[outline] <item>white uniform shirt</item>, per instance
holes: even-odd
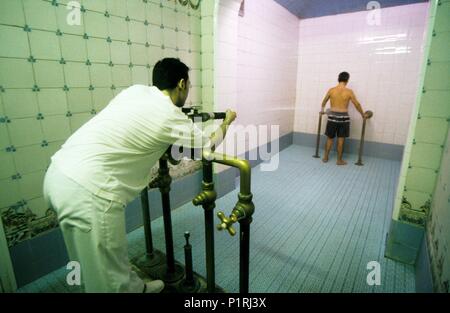
[[[64,174],[97,196],[125,204],[133,200],[148,183],[151,169],[172,143],[178,142],[187,147],[199,148],[208,140],[204,134],[181,110],[173,104],[170,98],[162,93],[158,88],[141,85],[134,85],[122,91],[100,112],[68,138],[59,151],[52,156],[52,163]]]

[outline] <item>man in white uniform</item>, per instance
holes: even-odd
[[[212,149],[221,143],[229,125],[235,120],[236,114],[229,110],[219,130],[209,138],[179,109],[185,104],[190,85],[187,66],[178,59],[166,58],[156,63],[153,72],[153,86],[135,85],[123,90],[99,113],[73,134],[52,157],[52,161],[44,181],[44,195],[50,207],[56,210],[70,259],[80,263],[82,281],[86,292],[160,292],[164,286],[163,282],[158,280],[145,283],[131,269],[128,257],[124,210],[127,204],[134,199],[149,182],[150,170],[164,153],[170,145],[176,142],[190,148],[200,148],[207,145]]]

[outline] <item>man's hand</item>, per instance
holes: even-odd
[[[236,112],[229,110],[226,111],[226,116],[224,120],[225,123],[230,124],[235,120],[237,116],[236,113]]]
[[[210,139],[211,139],[211,143],[210,147],[211,151],[214,151],[222,142],[226,135],[229,125],[235,120],[237,115],[234,111],[228,110],[226,112],[226,116],[219,128],[213,133]]]
[[[364,119],[369,119],[373,116],[373,112],[371,111],[366,111],[363,116]]]

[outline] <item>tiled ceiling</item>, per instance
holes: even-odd
[[[376,1],[362,0],[273,0],[287,9],[293,14],[302,19],[332,15],[354,12],[367,10],[370,3]],[[377,0],[381,8],[417,3],[428,2],[428,0]]]

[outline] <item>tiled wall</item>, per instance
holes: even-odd
[[[427,38],[416,104],[413,111],[408,138],[406,144],[394,207],[393,218],[387,244],[386,256],[395,255],[395,245],[401,249],[413,249],[418,251],[419,247],[409,244],[409,231],[404,238],[397,238],[396,231],[397,227],[425,230],[430,257],[431,269],[434,277],[435,289],[441,291],[449,291],[449,256],[448,243],[450,222],[449,217],[449,197],[448,186],[449,172],[448,136],[450,117],[450,107],[449,103],[450,89],[450,54],[450,0],[432,0],[430,4],[428,20]],[[401,255],[398,259],[402,260]]]
[[[223,110],[230,108],[237,111],[238,116],[234,126],[267,125],[280,125],[279,133],[280,137],[293,131],[293,119],[295,106],[298,38],[298,18],[293,15],[272,0],[244,0],[243,16],[238,16],[242,1],[234,0],[232,1],[220,1],[218,9],[215,61],[216,68],[215,77],[215,95],[216,109]],[[250,143],[247,137],[237,136],[232,131],[227,137],[226,144],[234,136],[239,148],[235,151],[238,155],[262,145],[271,140],[270,136],[262,136],[258,142]]]
[[[201,105],[204,112],[210,112],[214,110],[214,65],[214,24],[215,11],[216,9],[218,0],[213,0],[209,1],[202,1],[201,10],[201,62],[202,66],[201,71],[201,92],[200,96],[202,101]]]
[[[430,261],[435,290],[441,292],[450,292],[450,136],[449,132],[450,114],[450,19],[450,0],[443,0],[434,2],[435,7],[430,11],[430,40],[427,46],[429,50],[426,67],[424,71],[423,88],[419,96],[420,104],[416,118],[416,126],[414,132],[410,132],[409,143],[405,154],[404,163],[409,162],[410,167],[402,169],[401,182],[404,186],[404,192],[399,194],[404,200],[398,211],[398,220],[407,220],[417,218],[417,220],[426,222],[426,236],[429,249]],[[431,200],[431,205],[421,206],[426,200]],[[410,203],[410,208],[404,202]],[[401,200],[399,196],[397,203]]]
[[[360,12],[300,20],[299,60],[297,86],[296,113],[294,131],[313,134],[317,132],[318,113],[323,99],[328,89],[336,85],[338,73],[348,71],[351,75],[348,88],[353,89],[364,110],[373,110],[374,116],[368,123],[366,130],[366,140],[382,143],[405,145],[411,113],[414,106],[422,54],[424,32],[428,3],[410,5],[381,9],[379,19],[368,17],[369,12]],[[362,119],[351,104],[350,114],[352,119],[350,138],[360,139]]]
[[[69,1],[19,0],[1,0],[0,8],[0,212],[14,207],[20,211],[28,209],[39,218],[45,216],[47,208],[42,197],[42,181],[51,156],[71,134],[94,115],[105,107],[111,98],[121,90],[133,84],[151,84],[152,68],[156,61],[164,57],[178,57],[191,67],[192,87],[188,103],[194,105],[200,105],[202,101],[202,45],[200,9],[195,10],[189,6],[183,6],[174,0],[80,0],[82,6],[80,25],[68,25],[67,18],[73,11],[65,5]]]
[[[417,97],[417,105],[413,113],[407,144],[405,150],[393,218],[424,225],[426,216],[428,214],[439,171],[450,118],[450,107],[448,103],[450,95],[450,82],[449,78],[450,68],[450,56],[448,52],[450,48],[449,1],[439,1],[440,4],[430,11],[429,18],[429,40],[425,48],[427,52],[424,61],[420,85]]]
[[[428,247],[430,251],[433,279],[436,290],[443,292],[450,292],[450,131],[447,135],[447,141],[444,152],[441,165],[440,174],[439,174],[431,208],[430,220],[428,221],[427,232]]]

